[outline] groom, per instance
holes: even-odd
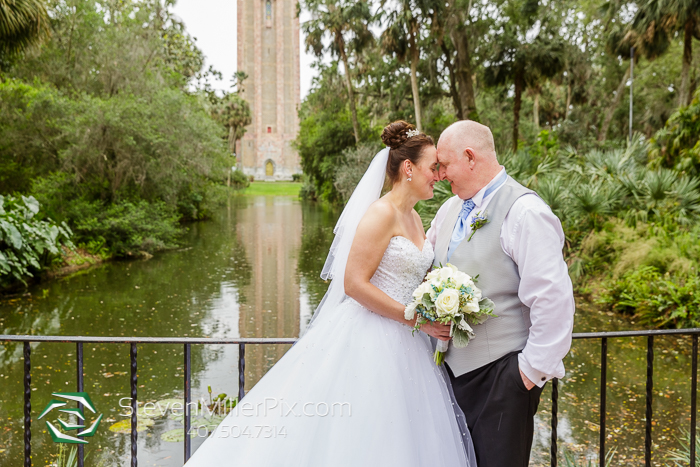
[[[493,136],[488,127],[472,121],[459,121],[447,128],[441,135],[437,145],[440,179],[449,181],[454,195],[438,211],[427,234],[435,249],[435,265],[450,263],[471,276],[479,275],[477,284],[483,295],[494,301],[496,317],[474,327],[475,337],[466,348],[449,347],[445,359],[456,399],[464,412],[471,432],[479,467],[524,467],[528,465],[533,436],[533,420],[544,384],[551,378],[564,376],[563,358],[570,349],[575,307],[572,286],[562,254],[564,236],[560,221],[540,197],[511,178],[497,160]],[[478,214],[488,221],[475,231],[473,222]]]

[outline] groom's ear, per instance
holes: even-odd
[[[469,147],[467,147],[464,152],[465,157],[467,158],[467,162],[471,170],[472,169],[473,171],[474,164],[475,166],[476,158],[475,153],[473,149]]]

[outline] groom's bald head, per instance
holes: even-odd
[[[486,126],[470,120],[463,120],[450,125],[440,136],[437,147],[437,155],[440,166],[439,170],[440,180],[449,180],[453,192],[461,198],[466,199],[473,197],[479,190],[487,185],[502,169],[497,160],[493,135],[490,129]]]
[[[462,120],[454,123],[444,130],[439,139],[438,144],[438,152],[443,148],[451,152],[461,153],[468,147],[472,148],[477,155],[486,158],[496,159],[496,153],[493,135],[490,129],[486,126],[474,121],[468,120]]]

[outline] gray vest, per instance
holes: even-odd
[[[511,352],[523,349],[527,340],[530,324],[530,309],[521,302],[518,296],[520,278],[517,266],[513,260],[503,252],[500,242],[500,233],[503,222],[513,203],[521,196],[528,193],[535,193],[508,176],[503,186],[494,194],[487,207],[488,222],[476,232],[469,242],[466,237],[454,250],[449,262],[473,277],[479,275],[476,285],[481,289],[483,296],[490,298],[495,304],[494,312],[498,317],[489,319],[483,324],[474,326],[475,338],[471,340],[467,347],[459,349],[450,346],[444,358],[456,376],[462,375],[490,363]],[[439,228],[436,244],[434,265],[445,264],[451,236],[463,203],[455,203],[447,214],[445,220]]]

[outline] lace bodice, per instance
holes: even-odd
[[[434,258],[434,252],[431,242],[426,239],[421,252],[412,241],[405,237],[399,236],[392,237],[379,265],[370,282],[395,300],[403,304],[408,304],[412,299],[412,295],[414,291],[422,281]]]

